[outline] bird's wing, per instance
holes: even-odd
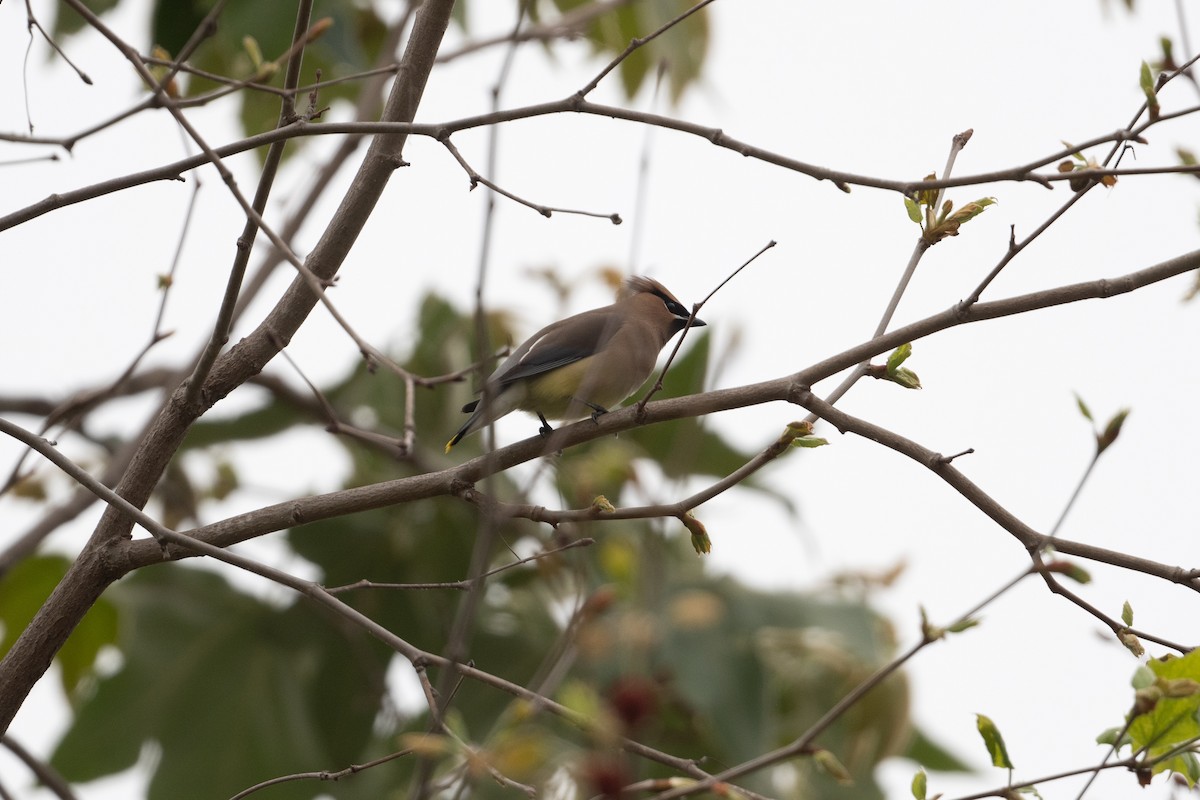
[[[614,319],[607,309],[596,309],[551,324],[532,336],[515,351],[496,371],[489,379],[504,385],[544,373],[589,357],[599,351],[612,336],[617,326],[611,324]],[[568,323],[572,330],[570,341],[564,341],[560,331]]]

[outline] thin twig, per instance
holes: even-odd
[[[819,399],[809,391],[800,389],[794,400],[844,432],[852,432],[904,455],[929,469],[958,492],[967,500],[1020,542],[1029,552],[1038,571],[1047,582],[1053,592],[1060,595],[1107,625],[1116,634],[1128,629],[1059,584],[1041,562],[1040,551],[1051,544],[1061,552],[1111,563],[1117,558],[1128,568],[1135,569],[1130,556],[1109,552],[1098,558],[1101,549],[1049,537],[1027,525],[936,453],[901,435],[845,413]],[[1200,592],[1200,581],[1187,577],[1187,573],[1179,568],[1165,568],[1161,565],[1147,572]],[[1158,642],[1186,653],[1191,647],[1155,638]]]
[[[326,591],[334,595],[353,590],[361,589],[418,590],[447,589],[461,591],[468,590],[478,580],[484,580],[528,563],[534,562],[579,547],[588,547],[595,543],[594,539],[585,537],[556,548],[542,551],[533,555],[499,566],[479,575],[477,579],[466,579],[449,582],[425,583],[383,583],[363,579],[351,584],[334,587],[327,587]]]
[[[919,236],[908,261],[883,313],[878,321],[874,335],[878,337],[885,333],[891,324],[898,306],[908,287],[918,265],[933,243],[923,236]],[[870,359],[864,361],[845,377],[839,385],[825,396],[825,401],[835,405],[866,373]],[[973,132],[969,129],[954,136],[943,172],[941,180],[949,180],[958,154],[971,138]],[[933,208],[940,208],[945,188],[939,189]],[[810,415],[806,421],[813,422],[816,418]]]
[[[356,102],[353,119],[362,120],[378,116],[385,79],[398,73],[399,67],[391,63],[395,58],[403,36],[419,3],[409,1],[405,10],[386,32],[375,66],[392,65],[387,69],[369,73]],[[325,160],[288,216],[281,230],[282,238],[290,241],[296,234],[347,161],[363,141],[363,137],[351,135],[339,138],[335,151]],[[284,259],[281,253],[272,248],[245,284],[234,314],[235,323],[240,318],[253,299],[257,297],[271,275]]]
[[[592,92],[607,75],[629,57],[633,52],[657,38],[713,2],[715,0],[702,0],[695,5],[665,23],[653,32],[643,37],[632,39],[621,53],[617,56],[577,93],[577,97],[582,99]]]
[[[237,301],[258,230],[258,225],[253,216],[248,215],[237,243],[236,253],[226,283],[226,287],[209,340],[202,352],[188,381],[186,403],[194,403],[199,396],[208,374],[229,337]],[[284,82],[285,88],[293,88],[298,84],[305,44],[310,23],[313,0],[301,0],[297,5],[296,18]],[[282,160],[285,144],[281,142],[272,145],[268,150],[260,175],[252,207],[259,220],[264,212]],[[293,99],[287,96],[282,100],[276,128],[282,128],[292,123],[296,118]]]
[[[69,634],[122,566],[115,566],[106,556],[133,552],[129,541],[130,517],[109,507],[102,515],[86,545],[65,576],[0,662],[0,728],[6,728]],[[309,259],[326,279],[335,274],[387,185],[407,139],[404,134],[376,137],[337,210],[332,214]],[[222,356],[210,378],[209,402],[216,402],[257,374],[276,353],[271,336],[288,341],[308,317],[318,298],[303,281],[293,281],[261,324],[243,338],[237,357]],[[136,451],[117,485],[119,495],[131,500],[134,508],[146,502],[172,457],[176,454],[189,428],[208,408],[167,401],[136,439]],[[382,116],[386,120],[411,121],[416,113],[437,50],[448,26],[453,7],[453,0],[424,0],[417,14],[402,62],[403,80],[398,80],[389,95]],[[100,31],[102,22],[88,18]],[[182,392],[176,391],[172,400],[181,399]],[[66,0],[76,6],[80,0]]]
[[[1013,587],[1023,575],[991,593],[945,628],[939,630],[923,623],[919,640],[904,652],[878,668],[844,695],[801,735],[787,744],[722,771],[694,784],[666,791],[656,795],[654,800],[670,800],[708,790],[717,783],[734,779],[812,752],[813,745],[823,733],[869,693],[885,681],[925,648],[944,637],[946,628],[953,628],[967,622]]]
[[[691,312],[676,342],[655,383],[643,398],[636,404],[639,414],[643,413],[646,405],[657,392],[662,390],[664,377],[680,350],[687,334],[704,305],[721,289],[750,264],[768,250],[776,246],[777,242],[772,239],[758,251],[732,272],[701,301],[694,304]]]
[[[1084,785],[1076,796],[1076,800],[1083,800],[1084,796],[1092,786],[1102,770],[1107,766],[1109,759],[1115,756],[1122,742],[1126,736],[1137,715],[1130,713],[1121,728],[1113,738],[1113,740],[1101,761],[1092,771]]]
[[[512,44],[533,41],[548,41],[560,38],[569,38],[579,35],[591,21],[629,4],[634,0],[597,0],[589,4],[573,8],[557,18],[523,28],[515,36],[510,33],[468,42],[457,49],[439,55],[435,63],[446,63],[478,51],[500,44]]]
[[[446,640],[444,651],[451,661],[458,662],[466,660],[470,631],[482,600],[485,572],[497,534],[496,518],[483,514],[479,519],[468,572],[468,586],[458,604]],[[481,354],[488,350],[486,321],[484,311],[484,289],[491,256],[491,247],[495,221],[495,194],[488,192],[485,201],[475,294],[474,326],[477,350]],[[493,111],[499,108],[501,94],[510,75],[517,47],[515,39],[525,20],[531,0],[522,0],[518,3],[512,29],[513,41],[507,50],[495,82],[491,88],[491,102]],[[433,759],[423,758],[418,763],[411,793],[416,800],[423,800],[431,794],[430,783],[433,776]],[[434,722],[449,709],[451,700],[450,683],[455,677],[450,670],[440,676],[437,687],[438,713],[430,718]],[[487,169],[490,174],[497,175],[499,127],[488,131]],[[493,442],[493,429],[490,424],[484,432],[486,449],[490,452]],[[481,402],[485,408],[491,399],[486,380],[480,380],[484,387]],[[456,154],[458,150],[451,148],[451,153]]]
[[[93,85],[92,79],[70,59],[39,22],[34,14],[30,0],[26,0],[27,31],[29,35],[29,41],[27,45],[23,63],[22,80],[26,115],[28,128],[31,135],[34,129],[30,107],[28,79],[29,59],[31,54],[34,37],[33,31],[36,29],[50,46],[77,75],[84,84]]]
[[[52,792],[60,800],[76,800],[76,796],[68,783],[57,770],[43,760],[39,759],[13,738],[7,734],[1,734],[0,739],[0,744],[6,748],[32,772],[39,782]]]
[[[326,770],[298,773],[266,780],[248,788],[231,797],[230,800],[241,800],[263,789],[282,784],[302,780],[335,781],[387,763],[412,753],[411,749],[404,749],[361,764],[353,764],[348,767],[335,771]]]
[[[1082,178],[1154,174],[1200,174],[1200,165],[1148,168],[1083,170],[1067,174],[1056,172],[1042,174],[1035,171],[1056,159],[1044,159],[1024,165],[944,180],[897,180],[848,172],[812,164],[735,139],[720,129],[652,113],[599,104],[572,96],[563,99],[444,122],[427,124],[382,122],[325,122],[320,125],[299,124],[254,135],[213,149],[214,153],[223,158],[269,145],[278,140],[305,136],[393,134],[405,134],[440,139],[459,131],[562,113],[577,113],[614,118],[668,129],[702,138],[719,147],[822,181],[829,181],[845,191],[851,185],[891,191],[906,195],[938,188],[1032,181],[1047,185]],[[51,196],[0,218],[0,232],[63,207],[154,181],[175,180],[183,173],[210,163],[206,155],[197,155],[164,165]],[[1091,140],[1091,145],[1114,142],[1120,144],[1135,140],[1139,133],[1122,130]],[[34,141],[27,137],[0,134],[0,141]],[[1170,117],[1164,113],[1156,122],[1139,125],[1139,132]],[[1199,105],[1176,115],[1183,116],[1200,112]],[[36,140],[47,144],[61,140]]]
[[[544,217],[549,218],[556,212],[560,213],[593,217],[607,219],[615,225],[621,224],[622,220],[619,214],[572,209],[544,205],[527,200],[501,187],[474,170],[461,154],[457,147],[447,138],[440,142],[451,154],[468,175],[472,191],[479,185],[483,185],[495,192],[535,211]]]
[[[1200,268],[1200,249],[1126,275],[1067,285],[1000,300],[979,303],[962,312],[956,305],[829,357],[794,374],[756,383],[663,400],[647,405],[641,420],[634,407],[613,410],[597,419],[559,427],[555,433],[564,448],[649,424],[777,401],[796,401],[798,387],[814,385],[868,358],[951,328],[1091,299],[1113,298]],[[315,496],[299,498],[215,522],[191,532],[205,540],[226,545],[290,527],[353,511],[360,512],[397,503],[454,493],[495,473],[542,456],[545,440],[535,436],[443,470]],[[1116,564],[1146,570],[1176,582],[1200,578],[1178,568],[1144,562],[1120,562]],[[132,569],[152,554],[135,546],[130,555]],[[1083,557],[1094,559],[1111,552],[1096,547]],[[1063,542],[1056,540],[1056,547],[1065,553]]]

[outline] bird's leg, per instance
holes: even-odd
[[[592,409],[593,411],[591,418],[594,423],[597,422],[600,415],[608,413],[608,409],[600,405],[584,400],[580,400],[580,402]]]
[[[543,414],[541,412],[537,412],[537,416],[541,422],[541,426],[538,431],[541,436],[545,437],[549,435],[553,430]]]

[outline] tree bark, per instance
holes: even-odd
[[[263,322],[252,333],[219,358],[193,403],[186,402],[187,385],[178,386],[146,433],[115,491],[141,509],[192,425],[209,408],[258,372],[287,344],[319,300],[299,275]],[[132,522],[126,515],[109,506],[75,562],[0,663],[0,733],[5,732],[36,682],[40,679],[67,638],[105,589],[124,574],[120,552],[130,546]],[[400,162],[407,134],[376,135],[351,186],[306,263],[317,278],[330,279],[337,273]],[[425,0],[415,18],[413,30],[380,120],[390,122],[412,122],[451,15],[454,0]]]

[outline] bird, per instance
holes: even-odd
[[[630,396],[652,373],[661,350],[674,335],[688,326],[699,327],[707,324],[694,316],[659,281],[643,276],[632,276],[624,281],[615,303],[558,320],[535,333],[502,362],[486,381],[479,398],[463,406],[462,412],[472,414],[445,446],[446,454],[465,437],[519,408],[537,415],[541,423],[539,433],[546,436],[553,430],[546,419],[575,420],[590,416],[593,420]]]

